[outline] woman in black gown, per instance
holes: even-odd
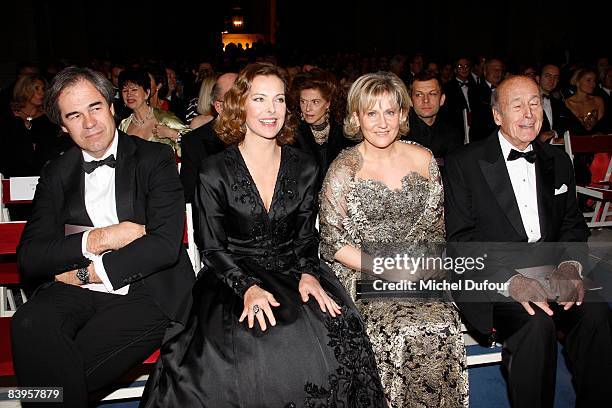
[[[200,273],[194,292],[194,304],[190,320],[185,330],[165,343],[158,366],[149,381],[142,404],[146,407],[322,407],[333,406],[356,407],[384,407],[385,403],[370,344],[360,317],[347,294],[333,274],[319,269],[318,238],[315,228],[317,164],[308,155],[287,145],[293,137],[291,129],[286,125],[285,80],[277,66],[257,62],[245,68],[225,98],[225,110],[216,128],[218,134],[231,147],[207,160],[201,170],[197,198],[197,222],[205,266]]]

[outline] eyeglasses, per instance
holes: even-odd
[[[466,69],[470,67],[470,65],[468,64],[457,64],[456,67],[458,69]]]

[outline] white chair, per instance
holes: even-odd
[[[611,178],[612,170],[612,160],[610,160],[603,180],[595,180],[591,184],[598,184],[602,187],[586,186],[576,185],[576,194],[582,194],[589,197],[595,201],[595,206],[593,210],[583,213],[587,221],[587,225],[591,228],[598,228],[612,226],[612,221],[606,221],[610,214],[610,202],[612,202]],[[573,162],[575,153],[610,153],[612,159],[612,135],[603,135],[581,136],[571,135],[567,130],[564,135],[564,140],[565,150]]]
[[[186,210],[185,214],[186,218],[187,242],[187,248],[188,254],[193,266],[196,275],[202,267],[201,263],[201,259],[199,251],[194,239],[194,232],[193,215],[192,204],[187,202],[186,206]]]
[[[467,109],[463,109],[462,114],[463,119],[464,135],[464,144],[469,144],[470,141],[469,134],[470,127],[469,122],[469,118],[468,116],[469,114]]]

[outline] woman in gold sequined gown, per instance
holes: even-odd
[[[356,283],[361,278],[362,261],[368,258],[362,251],[365,242],[375,242],[383,245],[404,247],[444,241],[443,192],[437,165],[430,152],[417,144],[398,141],[399,135],[407,132],[407,117],[410,105],[405,87],[398,77],[389,73],[363,75],[352,85],[348,98],[348,115],[345,121],[345,132],[364,141],[358,145],[343,151],[332,164],[325,179],[320,196],[321,256],[326,260],[353,297],[366,323],[386,395],[392,407],[459,407],[468,405],[468,385],[465,352],[458,314],[452,303],[440,300],[418,300],[403,298],[356,298]]]

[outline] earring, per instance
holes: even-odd
[[[300,112],[300,118],[303,122],[304,120],[304,116],[303,112]]]

